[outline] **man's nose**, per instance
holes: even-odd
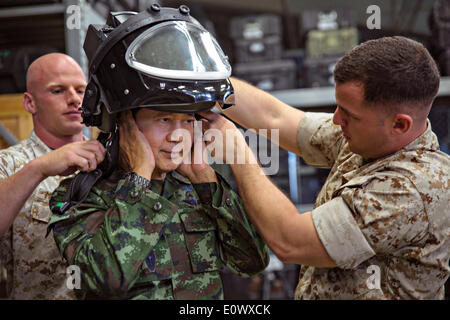
[[[340,112],[339,107],[337,107],[334,113],[333,118],[333,123],[336,125],[342,126],[344,125],[344,121],[342,117],[342,113]]]
[[[172,123],[171,129],[167,135],[166,137],[169,142],[177,143],[189,141],[192,139],[190,132],[184,127],[183,126],[181,121],[174,121],[174,123]]]
[[[183,141],[183,136],[182,132],[176,131],[178,130],[172,130],[167,136],[167,140],[170,142],[178,143],[182,141]]]
[[[169,142],[173,142],[177,143],[182,141],[184,132],[182,132],[182,128],[180,122],[178,121],[172,121],[170,128],[170,129],[167,135],[167,139]]]
[[[75,88],[69,88],[71,89],[67,90],[67,103],[69,104],[80,105],[82,102],[83,96],[79,94]]]

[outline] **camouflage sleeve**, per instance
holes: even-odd
[[[5,179],[14,174],[13,170],[14,170],[15,159],[12,153],[7,150],[3,150],[1,151],[0,152],[0,180],[1,180]]]
[[[0,236],[0,298],[6,298],[10,293],[8,288],[12,288],[13,262],[12,230],[12,225],[6,233]],[[3,151],[4,152],[0,152],[0,184],[11,175],[13,174],[11,168],[11,160],[13,160],[7,152]]]
[[[76,295],[83,297],[88,292],[100,297],[117,298],[127,298],[127,293],[138,278],[142,264],[158,241],[159,229],[163,225],[148,222],[156,215],[153,209],[157,201],[162,204],[162,212],[158,212],[164,215],[164,210],[171,210],[171,205],[163,198],[149,190],[131,182],[126,179],[121,179],[118,184],[115,192],[103,187],[94,186],[87,198],[83,203],[69,209],[62,215],[53,214],[49,224],[49,230],[53,229],[54,237],[61,253],[70,264],[78,266],[81,272],[82,284],[81,292]],[[61,205],[63,197],[71,181],[66,179],[55,191],[50,201],[50,209]]]
[[[318,207],[312,211],[312,218],[318,234],[323,244],[330,256],[339,267],[349,269],[357,267],[360,263],[375,255],[391,254],[399,249],[421,241],[426,234],[428,223],[422,200],[419,193],[408,179],[400,176],[393,178],[388,174],[380,175],[357,181],[347,184],[340,196]]]
[[[269,258],[268,249],[265,243],[249,220],[247,215],[242,205],[239,197],[223,179],[218,174],[219,184],[213,183],[194,184],[194,188],[199,196],[202,206],[207,214],[216,221],[219,241],[220,255],[221,259],[228,268],[235,273],[241,276],[248,277],[263,271],[269,263]]]
[[[342,135],[341,126],[333,125],[333,114],[326,113],[306,112],[300,123],[297,134],[297,141],[300,151],[300,155],[308,165],[324,168],[331,168],[337,158],[342,145],[345,140]]]

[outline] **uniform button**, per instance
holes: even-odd
[[[231,207],[233,205],[231,199],[230,198],[226,198],[225,202],[227,206]]]
[[[135,198],[139,195],[138,191],[134,190],[130,192],[131,197]]]
[[[153,207],[154,211],[158,212],[159,211],[162,209],[162,204],[160,202],[156,202]]]

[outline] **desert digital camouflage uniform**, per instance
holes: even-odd
[[[66,264],[60,256],[57,246],[51,237],[45,238],[47,227],[51,212],[48,206],[50,195],[59,184],[62,178],[57,176],[48,178],[42,181],[27,200],[14,221],[12,226],[6,234],[0,238],[0,263],[8,268],[8,276],[12,281],[12,291],[8,298],[13,299],[75,299],[75,294],[66,287]],[[23,168],[25,164],[51,151],[36,135],[33,131],[29,138],[12,147],[0,151],[0,181],[11,176]]]
[[[302,267],[300,278],[295,295],[296,299],[444,299],[444,282],[449,276],[450,236],[450,200],[449,181],[450,157],[439,151],[438,142],[429,122],[427,130],[420,136],[402,149],[390,155],[371,162],[364,161],[361,156],[351,152],[339,126],[333,125],[331,114],[307,113],[300,123],[298,134],[298,142],[302,156],[309,165],[331,168],[329,176],[318,196],[312,216],[315,227],[325,248],[338,267],[326,268]],[[378,267],[380,272],[380,288],[376,286],[371,265]]]
[[[215,183],[192,184],[176,172],[168,173],[164,181],[152,180],[150,190],[131,181],[124,172],[117,170],[110,178],[101,180],[93,188],[85,201],[60,215],[53,213],[49,227],[53,229],[55,240],[67,261],[80,267],[82,279],[81,290],[76,290],[79,298],[162,299],[223,299],[222,281],[219,272],[223,263],[234,272],[242,276],[251,276],[263,270],[269,262],[268,249],[249,221],[237,195],[219,175],[220,187]],[[52,210],[61,205],[70,180],[63,181],[52,197],[50,204]]]

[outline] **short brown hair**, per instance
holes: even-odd
[[[364,88],[365,100],[369,103],[399,104],[410,103],[426,106],[430,106],[438,92],[440,80],[439,71],[435,62],[425,47],[418,42],[404,37],[394,36],[367,41],[357,46],[338,61],[334,71],[334,78],[337,85],[349,82],[357,82],[362,84]]]

